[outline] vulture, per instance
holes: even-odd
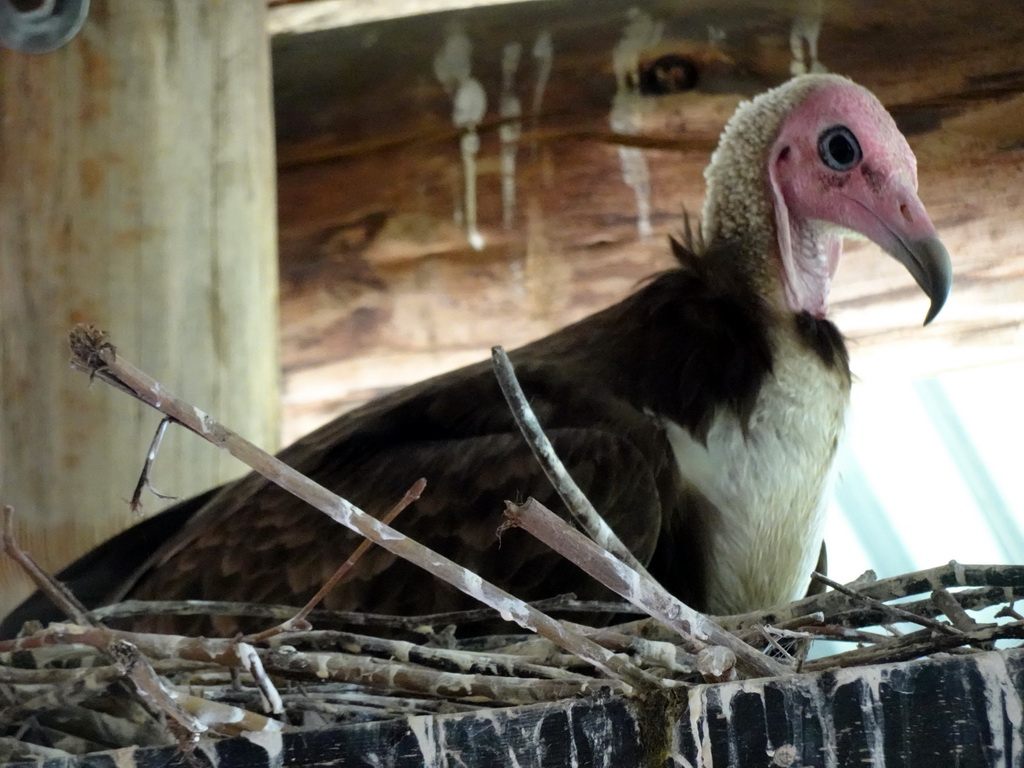
[[[891,117],[871,92],[838,75],[799,76],[740,105],[728,122],[705,173],[707,187],[699,237],[670,245],[678,264],[642,284],[627,299],[509,354],[524,392],[569,473],[624,542],[666,588],[697,609],[720,615],[770,607],[805,594],[822,548],[823,520],[848,406],[851,378],[844,338],[827,316],[830,288],[847,234],[868,238],[903,265],[931,301],[925,324],[937,316],[951,288],[951,262],[917,193],[916,159]],[[527,601],[574,591],[580,598],[607,598],[605,589],[522,530],[496,535],[506,501],[532,497],[564,515],[563,506],[529,451],[486,361],[398,390],[334,420],[284,450],[279,458],[371,514],[384,515],[420,476],[428,480],[426,493],[396,520],[396,528]],[[302,605],[358,545],[355,534],[253,473],[143,521],[97,548],[60,574],[88,605],[119,597],[146,599],[215,599]],[[326,608],[413,616],[474,606],[469,598],[380,548],[371,548],[324,602]],[[37,597],[8,618],[6,633],[42,609]],[[202,631],[234,632],[237,619],[216,616]]]

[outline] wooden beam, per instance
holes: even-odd
[[[703,194],[702,172],[722,126],[739,101],[787,78],[795,65],[810,67],[813,41],[820,66],[851,76],[876,92],[892,110],[919,157],[921,194],[956,262],[954,294],[936,324],[920,329],[927,302],[902,268],[869,245],[850,245],[833,292],[834,317],[851,340],[855,371],[864,378],[908,377],[1020,358],[1024,310],[1023,168],[1024,164],[1024,6],[1014,0],[999,0],[986,6],[984,24],[973,9],[952,0],[891,4],[850,0],[826,2],[637,2],[633,12],[610,0],[594,0],[583,14],[575,3],[555,1],[476,8],[277,37],[273,46],[277,110],[286,412],[290,436],[379,390],[481,357],[493,343],[513,347],[620,299],[646,275],[670,266],[665,237],[680,228],[682,211],[699,212]],[[483,248],[474,250],[458,217],[466,214],[460,145],[465,131],[452,123],[452,97],[437,78],[434,58],[457,29],[472,47],[470,75],[481,85],[488,102],[478,129],[476,207]],[[665,54],[677,54],[695,67],[696,87],[680,93],[636,95],[636,69]],[[517,97],[522,114],[513,179],[517,198],[510,214],[505,213],[502,126],[502,97]],[[511,85],[503,94],[502,57],[512,43],[522,47]],[[629,172],[649,178],[648,213],[644,213]],[[550,71],[538,96],[541,76],[545,35],[551,44]]]
[[[388,0],[384,2],[377,0],[268,0],[268,30],[272,35],[283,34],[300,34],[417,15],[452,11],[481,6],[490,6],[513,2],[521,3],[529,0]]]
[[[265,446],[278,442],[276,240],[268,44],[264,6],[257,2],[194,3],[190,0],[142,3],[131,0],[94,0],[86,26],[68,46],[43,56],[0,51],[0,199],[4,200],[0,223],[0,449],[0,500],[16,507],[19,541],[52,571],[134,521],[128,503],[157,421],[115,393],[89,388],[68,366],[67,334],[73,323],[91,322],[114,333],[124,352],[159,374],[167,385]],[[153,485],[165,493],[185,497],[241,473],[242,465],[172,428],[157,459]],[[8,559],[0,559],[0,616],[30,590]],[[169,503],[146,494],[144,510],[150,513]]]

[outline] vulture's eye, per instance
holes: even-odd
[[[845,171],[849,170],[859,163],[862,157],[862,150],[854,134],[846,126],[837,125],[829,128],[822,132],[818,141],[818,151],[823,162],[832,169],[839,171]]]

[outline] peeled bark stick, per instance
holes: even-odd
[[[522,506],[507,502],[506,516],[511,524],[524,529],[588,573],[601,583],[684,637],[699,649],[709,644],[727,648],[735,654],[738,666],[757,676],[777,676],[789,673],[790,669],[766,656],[719,627],[707,617],[688,607],[668,592],[650,576],[638,573],[600,547],[531,497]]]
[[[591,538],[600,546],[611,553],[641,574],[648,575],[645,568],[619,538],[601,516],[566,470],[528,403],[507,354],[501,346],[492,347],[492,364],[499,384],[515,420],[539,464],[570,512]]]
[[[622,681],[626,689],[658,687],[660,681],[635,666],[623,657],[617,656],[504,591],[483,580],[477,575],[384,524],[221,425],[205,413],[167,392],[160,383],[133,365],[119,358],[104,332],[89,326],[77,325],[70,335],[73,367],[128,393],[158,410],[243,462],[274,483],[386,550],[420,567],[494,609],[506,620],[510,620],[549,639],[588,662],[609,676]]]
[[[148,661],[133,643],[125,639],[113,639],[100,649],[114,661],[116,666],[133,682],[137,691],[141,697],[146,698],[181,725],[186,730],[190,742],[195,743],[209,728],[193,715],[182,708],[168,690]]]
[[[185,686],[169,690],[171,697],[181,709],[208,725],[213,730],[224,735],[235,736],[247,732],[275,732],[283,730],[284,726],[282,722],[239,707],[191,695]]]

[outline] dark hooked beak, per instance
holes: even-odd
[[[937,237],[931,236],[915,240],[898,239],[886,250],[907,269],[921,288],[931,301],[929,310],[923,324],[928,325],[939,313],[943,307],[950,292],[952,284],[952,267],[949,255],[945,247]]]

